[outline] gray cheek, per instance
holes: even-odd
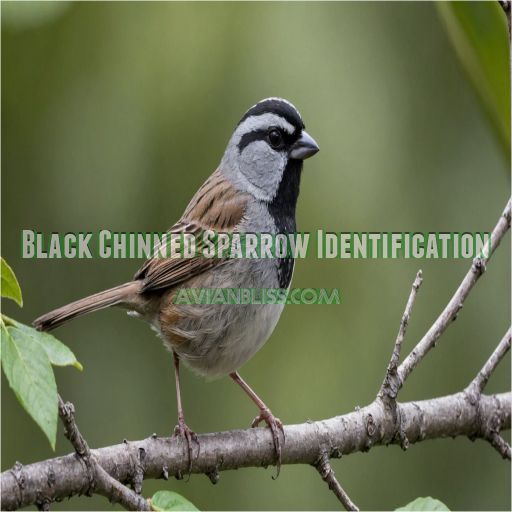
[[[264,191],[266,195],[270,198],[274,197],[278,189],[286,163],[286,158],[284,154],[271,149],[265,141],[257,141],[250,144],[240,153],[239,170],[252,185]]]

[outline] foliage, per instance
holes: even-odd
[[[413,501],[403,507],[396,509],[398,511],[450,511],[441,501],[430,497],[419,497]]]
[[[70,349],[53,336],[47,333],[37,331],[2,314],[0,322],[1,334],[1,348],[0,355],[2,368],[7,379],[19,402],[43,431],[53,449],[55,449],[58,413],[58,399],[56,382],[52,366],[73,366],[82,371],[82,367]],[[1,296],[14,300],[18,305],[22,306],[22,296],[19,284],[14,273],[2,257],[1,262]]]
[[[14,273],[11,268],[2,257],[1,260],[1,289],[2,297],[6,297],[14,300],[21,308],[23,305],[23,301],[20,286]]]
[[[19,402],[43,431],[50,443],[51,447],[55,450],[58,415],[58,398],[56,382],[52,366],[73,366],[82,372],[83,368],[71,350],[55,337],[47,333],[38,331],[26,325],[20,323],[2,314],[0,319],[1,341],[0,359],[3,371]],[[152,497],[152,506],[155,511],[197,511],[198,509],[190,502],[177,493],[169,491],[159,491]],[[1,257],[1,296],[14,300],[18,305],[22,306],[22,296],[21,289],[14,273],[5,260]]]
[[[507,156],[510,154],[510,85],[509,62],[509,46],[506,17],[498,2],[437,2],[437,7],[454,48],[481,100]]]
[[[170,491],[158,491],[153,496],[151,500],[151,506],[153,510],[158,511],[199,511],[192,503],[176,492]]]

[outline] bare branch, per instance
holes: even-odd
[[[416,295],[421,282],[421,271],[417,275],[406,306],[384,382],[377,398],[370,405],[347,414],[320,421],[284,427],[286,441],[282,454],[282,464],[310,464],[315,466],[329,486],[349,510],[357,510],[336,479],[328,458],[370,449],[377,445],[400,444],[405,450],[412,444],[429,439],[463,436],[486,440],[505,458],[510,459],[510,446],[500,437],[500,432],[511,427],[512,392],[489,396],[481,394],[490,376],[510,346],[510,330],[473,382],[463,391],[449,396],[401,404],[396,401],[396,395],[405,380],[436,342],[456,316],[469,292],[485,270],[488,261],[510,227],[511,205],[510,199],[492,234],[486,252],[476,259],[449,303],[430,329],[397,369],[401,347]],[[169,474],[178,476],[187,471],[205,474],[214,482],[218,481],[220,471],[248,467],[265,467],[276,462],[272,433],[266,427],[201,435],[197,437],[200,449],[190,469],[187,444],[180,437],[160,438],[154,435],[144,440],[94,450],[90,450],[77,428],[71,404],[64,404],[59,398],[59,411],[66,428],[66,433],[77,453],[32,464],[24,467],[19,463],[0,475],[2,509],[10,510],[34,504],[45,510],[52,501],[82,493],[95,491],[131,510],[149,510],[149,503],[122,483],[131,482],[138,491],[144,478],[168,478]]]
[[[378,396],[383,399],[394,401],[401,386],[399,381],[397,372],[401,348],[405,335],[407,327],[415,301],[417,293],[422,283],[422,271],[419,270],[413,283],[411,290],[400,324],[391,358],[387,368],[386,375],[379,391]]]
[[[75,409],[72,403],[64,403],[59,394],[58,399],[59,415],[64,426],[64,435],[71,443],[79,459],[83,463],[87,477],[87,482],[82,491],[82,493],[88,496],[92,496],[95,485],[95,472],[94,463],[91,459],[90,449],[87,443],[79,431],[74,418]]]
[[[143,510],[147,511],[151,510],[149,502],[145,499],[118,481],[110,475],[97,463],[95,467],[96,473],[96,492],[106,497],[112,502],[118,502],[127,510],[139,511]]]
[[[470,385],[471,386],[475,386],[479,393],[482,393],[493,372],[511,347],[511,330],[510,327],[502,339],[493,353]]]
[[[151,510],[149,503],[142,497],[118,481],[103,469],[91,452],[88,445],[79,430],[74,417],[74,406],[70,403],[65,403],[59,395],[59,415],[65,427],[65,435],[75,449],[78,460],[82,462],[85,467],[86,476],[83,491],[79,492],[90,496],[95,492],[106,497],[112,502],[119,502],[126,510]],[[48,504],[52,500],[46,495],[40,502],[44,504]],[[40,495],[45,496],[41,491]]]
[[[474,379],[467,387],[465,392],[468,402],[474,406],[478,413],[479,402],[481,395],[491,376],[499,364],[510,348],[511,344],[511,329],[509,328],[497,347]],[[499,415],[494,415],[489,418],[478,417],[478,422],[480,426],[480,437],[488,441],[492,447],[496,449],[504,459],[511,460],[511,446],[501,437],[500,433],[503,429]]]
[[[330,488],[347,511],[359,511],[359,509],[352,501],[348,495],[341,486],[336,478],[334,471],[331,466],[328,454],[324,451],[314,465],[324,481],[328,484],[329,490]]]
[[[491,396],[481,395],[476,407],[468,401],[464,391],[456,394],[429,400],[397,404],[399,423],[390,420],[388,412],[379,399],[368,406],[347,414],[320,421],[284,427],[286,439],[282,455],[282,464],[314,464],[322,452],[320,447],[328,447],[329,455],[335,457],[368,450],[377,445],[400,444],[398,431],[402,432],[409,445],[429,439],[463,436],[482,438],[481,419],[497,418],[502,429],[510,429],[512,400],[511,392]],[[14,469],[1,473],[1,500],[3,510],[17,509],[37,502],[39,496],[44,495],[52,501],[80,493],[88,484],[87,475],[75,453],[18,468],[17,474],[23,476],[23,486],[19,486]],[[245,467],[265,467],[275,463],[275,453],[271,434],[267,428],[252,428],[248,429],[199,435],[200,452],[192,462],[192,473],[210,474]],[[144,440],[129,442],[134,447],[145,452],[145,467],[144,478],[161,478],[186,472],[188,468],[187,445],[178,437],[162,438],[152,436]],[[91,451],[102,468],[121,482],[130,482],[138,464],[125,443]]]
[[[498,433],[494,432],[489,435],[488,440],[492,447],[496,449],[503,459],[511,460],[511,447]]]
[[[485,364],[473,381],[481,394],[484,389],[491,376],[498,365],[505,355],[510,349],[511,330],[510,327],[501,340],[495,350]]]
[[[510,198],[505,209],[491,235],[490,239],[483,252],[479,257],[475,258],[469,270],[455,293],[445,308],[427,332],[398,368],[398,376],[401,386],[409,375],[435,344],[440,337],[455,319],[463,304],[473,287],[478,280],[485,271],[487,264],[506,233],[510,229],[511,213],[511,203]]]

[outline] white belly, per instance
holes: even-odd
[[[181,359],[191,368],[198,373],[212,378],[222,376],[237,370],[255,354],[270,337],[284,308],[284,304],[222,304],[206,305],[179,305],[182,319],[173,330],[177,338],[186,341],[176,342],[169,338],[169,331],[163,338],[169,348],[177,352]],[[227,265],[223,273],[215,272],[205,280],[204,275],[199,279],[202,287],[246,288],[271,288],[276,286],[275,262],[268,260],[254,261],[248,270],[245,263],[237,262],[235,271]],[[197,283],[192,282],[187,286],[196,287]]]

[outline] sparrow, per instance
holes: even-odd
[[[284,433],[282,424],[238,373],[239,368],[253,356],[270,337],[284,308],[284,304],[183,304],[175,298],[181,288],[270,288],[289,289],[295,263],[293,257],[257,259],[204,258],[199,255],[190,258],[168,257],[153,257],[147,260],[130,281],[63,306],[36,319],[33,324],[38,330],[49,331],[81,315],[113,306],[127,309],[129,314],[146,320],[161,338],[173,355],[177,401],[178,423],[174,433],[183,437],[188,444],[189,470],[192,463],[192,441],[198,439],[185,422],[180,389],[180,361],[202,376],[213,378],[227,375],[242,388],[259,409],[259,413],[252,423],[252,428],[264,421],[270,429],[276,454],[277,475],[279,474]],[[291,234],[296,232],[296,211],[303,161],[319,152],[319,146],[307,132],[300,113],[289,101],[279,98],[267,98],[252,106],[241,118],[228,143],[220,164],[194,195],[179,221],[169,229],[170,233],[198,234],[206,229],[226,233],[250,233]]]

